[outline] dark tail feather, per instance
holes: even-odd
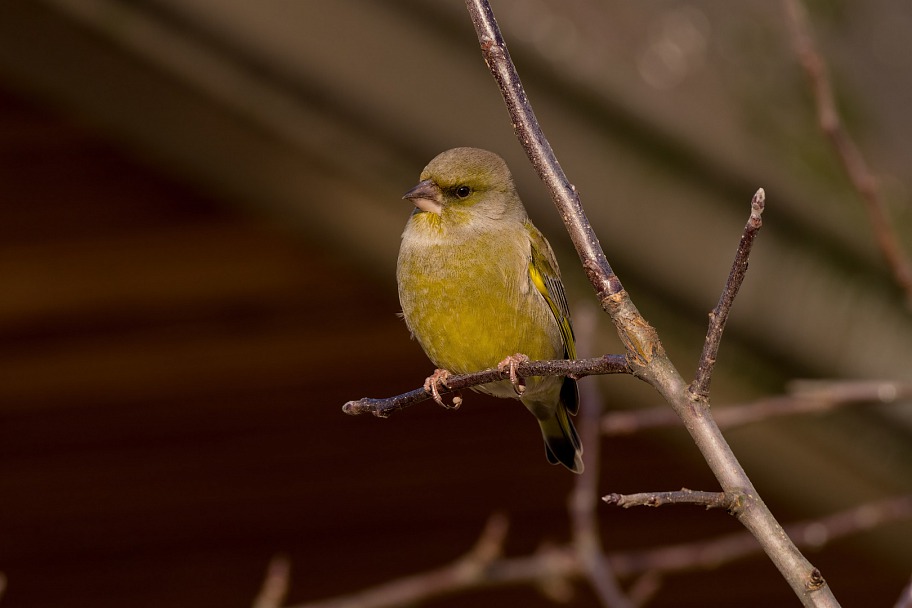
[[[578,410],[578,392],[575,380],[567,378],[563,383],[560,394],[560,401],[556,408],[552,417],[539,421],[545,443],[547,459],[553,464],[562,464],[575,473],[582,473],[583,469],[582,454],[583,450],[576,430],[568,414]]]
[[[576,380],[569,378],[565,378],[562,384],[560,394],[560,401],[571,415],[577,415],[579,410],[579,394]]]

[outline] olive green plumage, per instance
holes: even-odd
[[[533,359],[575,358],[574,335],[557,263],[549,243],[528,219],[506,163],[495,153],[473,148],[455,148],[437,155],[420,174],[420,183],[404,196],[416,205],[403,233],[397,268],[400,302],[407,325],[435,366],[457,374],[495,367],[511,354],[522,353]],[[578,473],[583,470],[580,441],[568,415],[578,410],[578,392],[575,380],[558,377],[528,378],[521,400],[540,423],[549,462],[560,463]],[[508,380],[476,387],[479,391],[503,398],[520,398]]]

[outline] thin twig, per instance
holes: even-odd
[[[281,608],[287,596],[290,582],[290,560],[285,556],[279,555],[272,558],[269,563],[260,592],[252,603],[252,608]]]
[[[523,377],[550,376],[565,376],[580,378],[591,375],[631,373],[626,357],[622,355],[605,355],[601,357],[572,360],[548,360],[524,362],[515,367],[517,374]],[[379,417],[387,417],[394,412],[416,404],[431,398],[431,394],[422,387],[397,396],[383,399],[363,398],[359,400],[347,402],[343,407],[343,412],[353,415],[371,413]],[[489,369],[473,373],[449,376],[446,387],[441,387],[439,393],[444,395],[463,389],[509,378],[510,370]]]
[[[814,41],[805,8],[800,0],[783,0],[788,24],[796,54],[808,77],[810,88],[814,97],[819,126],[831,143],[852,185],[863,200],[877,244],[896,282],[905,294],[907,305],[912,307],[912,264],[900,245],[895,231],[888,217],[886,206],[882,198],[878,181],[871,172],[857,145],[843,127],[837,107],[825,62]]]
[[[654,571],[667,573],[711,569],[759,553],[760,549],[752,536],[745,532],[738,532],[706,541],[700,541],[650,549],[639,552],[618,553],[611,556],[611,562],[619,576],[630,576]],[[912,518],[912,494],[861,505],[817,519],[794,523],[786,526],[785,530],[800,546],[819,548],[839,538],[873,529],[888,523]]]
[[[577,479],[568,501],[571,520],[573,527],[573,544],[586,576],[600,601],[607,608],[633,608],[634,604],[622,591],[606,557],[601,542],[597,515],[601,443],[599,420],[601,416],[603,400],[597,382],[591,381],[580,385],[580,409],[578,424],[582,445],[586,448],[583,456],[585,467],[583,472]],[[589,306],[577,307],[576,321],[579,352],[584,355],[591,354],[594,350],[592,342],[596,332],[596,311]]]
[[[709,313],[710,322],[698,367],[696,377],[689,387],[689,391],[698,399],[707,400],[713,371],[726,322],[735,298],[742,284],[748,268],[749,258],[755,236],[762,226],[762,214],[765,204],[765,192],[761,187],[752,198],[750,215],[745,227],[725,286],[716,307]]]
[[[791,394],[762,399],[746,404],[714,407],[714,417],[720,428],[728,429],[777,417],[831,411],[844,406],[863,404],[882,404],[912,398],[912,384],[897,382],[875,381],[795,381],[786,388]],[[627,435],[651,429],[682,426],[680,419],[666,407],[654,407],[640,410],[605,413],[601,421],[602,433],[609,436]]]
[[[719,508],[730,509],[735,499],[734,496],[721,492],[694,491],[683,487],[680,491],[652,492],[625,495],[613,493],[603,497],[603,502],[625,508],[630,508],[636,506],[642,506],[657,507],[672,504],[687,504],[703,506],[707,509]]]
[[[490,6],[487,0],[466,0],[483,56],[500,90],[519,141],[550,194],[563,220],[601,305],[610,316],[627,351],[632,373],[652,385],[670,404],[681,418],[724,491],[744,493],[745,500],[735,516],[756,538],[805,606],[831,607],[839,604],[818,571],[801,553],[787,536],[764,503],[713,420],[707,402],[693,399],[682,377],[668,358],[656,332],[640,314],[612,270],[593,230],[586,217],[575,189],[565,176],[535,117]]]

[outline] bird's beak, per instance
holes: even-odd
[[[431,180],[427,179],[420,182],[410,190],[404,194],[403,198],[412,202],[416,207],[422,211],[431,212],[440,215],[442,211],[444,201],[442,192],[438,185]]]

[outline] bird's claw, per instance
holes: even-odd
[[[451,404],[446,403],[443,399],[440,393],[440,387],[448,388],[447,381],[450,376],[450,372],[444,369],[436,369],[432,375],[426,379],[423,389],[430,394],[435,402],[446,409],[458,409],[462,403],[463,399],[459,391],[454,391]]]
[[[526,387],[524,378],[518,375],[517,371],[517,367],[522,364],[530,362],[529,357],[521,353],[518,353],[507,357],[497,365],[498,371],[503,372],[509,370],[509,378],[517,395],[520,396],[525,392]]]

